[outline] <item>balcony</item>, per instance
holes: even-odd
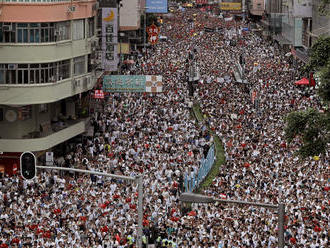
[[[14,152],[35,151],[39,151],[46,150],[74,137],[85,132],[88,128],[89,118],[82,119],[67,121],[63,121],[55,123],[48,127],[43,127],[43,132],[33,132],[28,134],[20,139],[0,139],[0,151],[5,152]]]
[[[15,84],[17,85],[9,84],[0,84],[0,104],[5,105],[20,105],[41,104],[55,102],[92,89],[96,81],[92,73],[88,73],[83,75],[75,77],[52,83],[38,84]]]
[[[91,38],[73,41],[67,40],[57,42],[41,43],[0,43],[0,48],[1,54],[0,59],[0,63],[11,63],[16,64],[37,62],[40,63],[46,63],[68,59],[84,55],[91,53],[92,41],[95,37]]]

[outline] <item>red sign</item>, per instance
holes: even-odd
[[[196,0],[196,4],[208,4],[208,0]]]
[[[148,40],[152,45],[156,44],[157,43],[159,38],[158,35],[152,34],[153,35],[149,35]]]
[[[158,27],[154,24],[150,25],[147,29],[147,33],[150,35],[152,34],[156,34],[158,35],[160,31]]]
[[[157,43],[158,41],[159,36],[158,38],[158,36],[160,32],[160,29],[154,24],[150,25],[147,29],[147,32],[149,36],[148,39],[149,42],[153,45]]]
[[[13,174],[16,174],[17,172],[17,165],[18,164],[14,163],[12,169]]]
[[[95,90],[94,93],[94,98],[97,99],[104,99],[104,94],[103,90]]]

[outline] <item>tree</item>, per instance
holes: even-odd
[[[330,14],[330,9],[329,4],[330,6],[330,0],[321,0],[319,6],[318,10],[319,10],[320,15],[326,16],[326,15]]]
[[[321,36],[313,45],[310,52],[310,58],[309,63],[305,66],[305,70],[308,71],[315,71],[320,69],[326,65],[329,61],[330,57],[330,35],[329,37],[325,37]]]
[[[286,119],[287,125],[285,129],[286,137],[288,142],[292,142],[295,138],[299,138],[302,144],[298,152],[298,154],[305,158],[309,156],[313,156],[325,153],[329,142],[330,142],[330,115],[327,113],[321,113],[318,111],[313,109],[309,109],[306,111],[302,111],[292,112],[287,115]]]
[[[330,139],[330,113],[328,109],[330,100],[330,37],[320,37],[312,47],[310,56],[310,60],[306,67],[307,71],[320,71],[320,85],[318,91],[319,96],[323,102],[326,110],[323,112],[313,109],[309,109],[306,111],[300,111],[289,113],[286,117],[285,135],[288,142],[292,142],[295,138],[299,138],[301,144],[298,153],[301,157],[305,158],[309,156],[313,156],[325,153],[329,147]]]
[[[330,101],[330,59],[327,64],[321,71],[321,75],[320,79],[321,83],[319,88],[318,91],[319,96],[327,103],[329,103]]]

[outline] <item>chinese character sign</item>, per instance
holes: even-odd
[[[94,93],[94,98],[97,99],[104,99],[104,94],[103,90],[95,90]]]
[[[158,27],[154,24],[153,24],[148,27],[147,26],[147,31],[149,38],[148,36],[148,41],[153,45],[157,43],[158,42],[159,34],[160,31]]]
[[[103,79],[103,92],[133,92],[140,93],[144,92],[153,93],[161,93],[163,88],[162,76],[158,75],[106,75]]]
[[[102,8],[102,68],[106,71],[116,71],[118,64],[118,40],[117,36],[118,30],[118,23],[117,8]]]

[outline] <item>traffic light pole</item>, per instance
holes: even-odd
[[[47,166],[34,166],[38,169],[46,169],[53,170],[77,172],[86,174],[90,174],[103,176],[118,179],[137,182],[138,186],[138,218],[137,239],[137,246],[138,248],[142,248],[142,236],[143,228],[142,230],[143,216],[143,207],[142,209],[143,201],[143,176],[139,175],[135,177],[125,176],[96,171],[68,168],[59,167]]]

